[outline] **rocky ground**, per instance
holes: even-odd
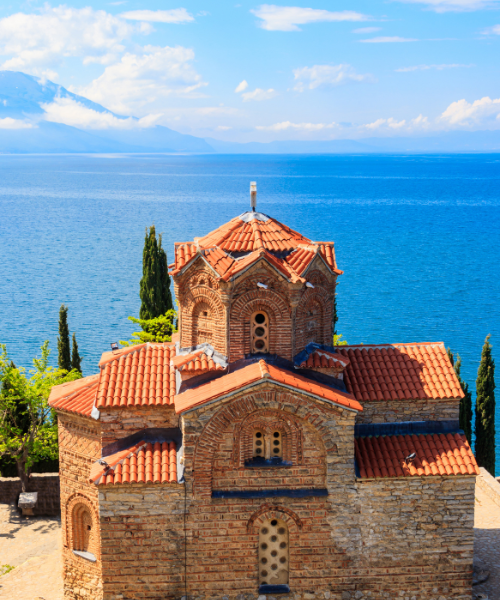
[[[7,600],[63,600],[60,552],[61,546],[61,526],[60,519],[51,517],[33,517],[29,519],[20,517],[15,507],[0,504],[0,598]],[[491,600],[500,600],[500,507],[492,501],[476,486],[475,535],[475,551],[477,562],[490,571],[490,576],[486,583],[473,587],[473,598],[482,596]],[[13,568],[3,575],[1,573],[9,569],[5,565]]]

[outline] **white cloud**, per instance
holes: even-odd
[[[358,74],[351,65],[344,64],[338,65],[315,65],[311,67],[305,67],[293,70],[295,82],[294,90],[302,92],[306,89],[327,88],[343,84],[352,81],[360,82],[363,81],[374,81],[373,76],[368,74]]]
[[[428,129],[430,125],[428,118],[421,115],[408,121],[404,119],[400,121],[393,118],[386,118],[388,119],[381,118],[371,123],[367,124],[361,126],[361,129],[372,131],[383,132],[405,131],[408,132],[417,130]]]
[[[220,125],[218,126],[217,126],[216,130],[221,131],[225,131],[230,130],[233,128],[230,126],[224,126]]]
[[[377,37],[369,39],[360,40],[361,43],[399,43],[414,42],[419,40],[410,38],[405,38],[397,36],[380,36],[382,37]]]
[[[236,92],[234,93],[240,93],[244,91],[248,88],[248,84],[246,80],[244,80],[240,82],[234,91]]]
[[[470,68],[474,65],[456,64],[443,64],[437,65],[439,64],[428,65],[422,64],[424,65],[420,65],[395,69],[395,72],[409,72],[429,70],[436,70],[440,71],[445,69],[456,68]]]
[[[194,21],[194,17],[184,8],[177,8],[179,9],[163,10],[158,10],[154,11],[150,10],[138,10],[125,12],[120,15],[123,19],[148,22],[155,22],[177,24]]]
[[[319,131],[325,129],[331,129],[339,126],[334,122],[328,124],[320,123],[295,123],[288,121],[282,122],[267,126],[258,126],[254,127],[258,130],[269,131],[284,131],[289,129],[294,130],[308,131],[310,132],[315,131]]]
[[[277,91],[271,88],[267,90],[256,88],[254,91],[242,93],[242,97],[244,102],[251,101],[262,101],[271,99],[278,95]]]
[[[16,13],[0,20],[0,55],[12,57],[0,65],[0,69],[25,71],[38,74],[52,64],[58,64],[63,57],[86,57],[90,60],[107,55],[116,55],[124,50],[123,41],[141,29],[145,32],[149,26],[145,24],[138,26],[129,24],[125,21],[102,10],[94,10],[90,7],[79,9],[63,6],[53,8],[46,4],[38,14]]]
[[[185,47],[165,47],[145,46],[141,52],[124,54],[120,61],[107,67],[101,76],[91,82],[89,86],[71,90],[105,106],[116,113],[130,115],[134,114],[139,115],[162,111],[166,99],[172,96],[191,98],[200,97],[199,88],[207,85],[192,65],[194,54],[193,50]]]
[[[498,0],[398,0],[401,2],[426,5],[425,6],[429,9],[439,13],[454,11],[462,12],[465,11],[471,11],[495,7],[499,6]]]
[[[360,28],[353,30],[353,33],[360,34],[367,34],[376,32],[381,30],[381,28],[379,27],[363,27],[365,28]]]
[[[499,25],[495,25],[489,28],[485,29],[482,33],[485,35],[500,35],[500,23]]]
[[[29,122],[8,117],[6,118],[0,118],[0,130],[5,129],[13,130],[14,129],[30,129],[36,127],[35,125]]]
[[[469,126],[493,119],[500,120],[500,98],[496,99],[492,99],[488,97],[484,97],[471,103],[464,99],[451,103],[441,115],[441,119],[451,125],[462,125]]]
[[[99,112],[89,108],[69,97],[56,97],[52,103],[41,104],[41,108],[45,111],[45,120],[64,124],[80,128],[89,129],[122,129],[145,128],[154,126],[162,115],[149,115],[141,119],[127,118],[119,118],[109,112]]]
[[[300,31],[298,25],[302,25],[317,22],[361,21],[365,21],[370,19],[370,17],[357,12],[345,10],[346,11],[335,12],[319,9],[264,4],[259,7],[250,11],[256,16],[263,21],[258,25],[262,28],[271,31]]]

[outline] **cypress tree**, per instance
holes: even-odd
[[[59,368],[69,371],[71,370],[71,365],[70,342],[68,322],[67,321],[68,307],[63,304],[62,303],[59,314],[59,326],[58,349],[58,364]]]
[[[457,359],[454,368],[461,387],[464,394],[464,397],[460,400],[459,413],[459,417],[460,427],[464,432],[469,445],[471,445],[472,433],[472,394],[467,383],[461,378],[461,358],[457,353]]]
[[[149,320],[162,316],[169,310],[173,308],[170,287],[170,278],[168,273],[167,258],[166,254],[162,246],[162,238],[161,234],[156,238],[155,226],[153,225],[149,230],[146,228],[145,242],[143,253],[143,276],[140,283],[140,296],[141,302],[140,315],[140,319],[145,320]]]
[[[81,373],[82,373],[81,366],[81,358],[79,354],[77,341],[76,340],[76,336],[73,332],[72,341],[72,347],[71,368]]]
[[[488,335],[483,346],[481,359],[476,384],[475,432],[476,438],[475,448],[476,458],[479,466],[483,467],[493,476],[495,476],[495,400],[494,391],[495,387],[494,376],[494,361],[492,357],[492,347],[489,341],[490,335]]]

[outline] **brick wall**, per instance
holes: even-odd
[[[397,401],[386,400],[378,402],[361,402],[363,410],[356,418],[356,423],[380,423],[393,422],[459,420],[459,400],[455,399],[429,399],[427,400],[395,400]]]
[[[178,427],[179,419],[172,404],[167,406],[141,406],[126,408],[112,409],[104,409],[100,411],[101,439],[102,448],[118,440],[133,434],[143,429],[150,428],[163,428]]]
[[[29,491],[34,492],[38,492],[38,502],[34,512],[35,515],[59,515],[61,511],[60,506],[60,494],[59,473],[44,473],[42,474],[32,474],[30,480]],[[6,478],[0,477],[0,504],[17,504],[22,488],[21,483],[19,478]]]
[[[99,490],[103,589],[104,589],[104,600],[112,600],[116,598],[133,599],[152,599],[163,600],[182,597],[184,590],[184,486],[176,484],[155,485],[101,486]]]
[[[69,600],[99,600],[102,596],[100,550],[100,539],[98,521],[98,492],[96,486],[87,482],[92,463],[101,456],[100,435],[100,422],[89,418],[59,413],[58,418],[61,485],[61,508],[63,543],[63,567],[65,598]],[[79,526],[90,524],[91,529],[84,531],[89,540],[86,550],[95,556],[96,563],[74,554],[72,550],[80,550]],[[90,522],[82,516],[86,514],[90,518]],[[82,518],[82,524],[78,521]]]

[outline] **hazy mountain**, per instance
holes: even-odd
[[[8,153],[125,152],[170,152],[247,154],[266,153],[286,154],[385,153],[411,153],[496,152],[500,151],[500,131],[457,131],[424,137],[367,138],[360,140],[303,141],[298,140],[248,143],[225,142],[209,138],[205,139],[183,134],[162,126],[147,128],[117,129],[90,129],[78,128],[45,120],[44,105],[53,103],[59,99],[68,98],[97,113],[109,113],[117,119],[138,120],[133,117],[127,117],[113,113],[104,107],[49,81],[42,83],[36,78],[20,72],[0,71],[0,119],[9,118],[33,123],[32,128],[12,129],[0,127],[0,153]]]
[[[500,152],[500,130],[497,131],[455,131],[427,137],[416,137],[366,138],[359,140],[303,141],[275,141],[267,143],[254,142],[242,143],[224,142],[210,138],[206,138],[207,142],[219,153],[237,154],[273,153],[296,154],[375,153],[419,153],[434,152],[443,153],[466,152]]]
[[[75,152],[182,152],[205,153],[215,151],[204,139],[182,134],[165,127],[157,126],[150,128],[86,130],[43,120],[45,112],[41,105],[53,103],[56,98],[69,98],[98,113],[111,113],[114,117],[125,120],[129,118],[113,113],[106,108],[83,97],[70,92],[63,87],[48,81],[41,83],[35,78],[20,72],[0,71],[0,119],[10,118],[32,122],[34,126],[29,129],[8,129],[0,128],[0,152],[6,153]]]

